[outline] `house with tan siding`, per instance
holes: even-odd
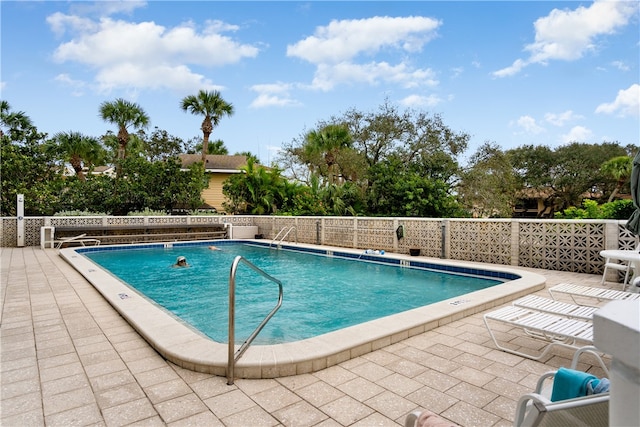
[[[209,187],[204,189],[202,194],[205,204],[204,208],[214,208],[219,212],[224,212],[223,202],[226,200],[222,192],[224,181],[233,174],[242,173],[241,167],[246,166],[247,162],[246,156],[240,155],[207,155],[205,163],[205,173],[209,178]],[[201,154],[183,154],[179,156],[183,169],[186,169],[195,163],[201,162]]]

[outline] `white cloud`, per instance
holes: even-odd
[[[435,73],[429,69],[412,69],[403,63],[394,66],[386,62],[373,62],[366,64],[357,64],[347,62],[333,65],[327,64],[321,64],[317,67],[311,87],[325,91],[329,91],[339,84],[346,84],[365,83],[371,85],[376,85],[383,81],[389,83],[397,84],[404,88],[415,88],[421,86],[436,86],[438,82],[435,77]]]
[[[464,72],[464,68],[462,67],[453,67],[451,70],[451,78],[454,79],[458,77]]]
[[[516,125],[520,128],[526,133],[533,134],[538,134],[544,132],[545,130],[544,128],[537,124],[536,120],[530,116],[522,116],[516,121]]]
[[[516,59],[512,65],[503,69],[494,72],[491,74],[495,77],[506,77],[514,75],[521,71],[525,66],[526,68],[527,63],[521,59]]]
[[[619,91],[614,101],[610,103],[605,103],[601,104],[596,108],[595,112],[598,113],[612,114],[617,113],[622,116],[640,117],[640,84],[633,84],[627,89]]]
[[[315,64],[330,63],[335,64],[350,60],[362,53],[373,54],[386,47],[390,47],[410,52],[420,51],[425,43],[435,37],[437,28],[441,25],[440,21],[431,18],[419,17],[377,17],[355,20],[330,21],[330,25],[316,28],[315,34],[287,47],[287,56],[298,57]]]
[[[630,69],[630,68],[625,62],[621,61],[614,61],[610,64],[619,70],[622,71],[629,71]]]
[[[191,72],[185,65],[167,66],[161,64],[151,67],[133,63],[122,63],[102,68],[96,76],[100,93],[107,93],[117,88],[128,89],[132,88],[153,90],[164,88],[169,88],[182,93],[187,93],[196,87],[205,90],[224,90],[223,86],[213,84],[210,79],[207,79],[202,75]]]
[[[545,121],[555,126],[559,127],[565,125],[567,122],[584,119],[584,116],[576,114],[571,110],[566,111],[558,114],[552,113],[545,113]]]
[[[299,58],[316,65],[316,69],[311,88],[327,91],[340,84],[362,83],[374,85],[384,82],[396,84],[406,88],[438,85],[435,74],[431,69],[417,69],[404,62],[393,65],[386,61],[370,61],[366,63],[358,63],[357,59],[363,55],[373,57],[383,51],[386,55],[394,52],[411,53],[419,52],[425,44],[436,36],[436,31],[442,22],[431,18],[430,17],[374,17],[365,19],[333,21],[327,26],[316,28],[315,34],[287,47],[287,56]]]
[[[566,134],[561,136],[562,143],[581,142],[588,142],[592,138],[593,132],[587,128],[580,126],[575,126]]]
[[[74,14],[106,16],[117,14],[130,14],[136,9],[144,7],[147,5],[147,1],[133,0],[115,1],[101,1],[91,2],[87,1],[79,2],[74,2],[70,4],[70,9]]]
[[[45,19],[53,32],[58,36],[63,36],[66,32],[79,33],[86,33],[96,31],[97,27],[97,23],[91,19],[73,15],[67,15],[60,12],[56,12]]]
[[[400,104],[409,107],[425,107],[423,106],[431,107],[435,106],[441,103],[442,99],[435,95],[423,96],[414,94],[406,97],[404,99],[400,100]]]
[[[618,29],[628,24],[631,18],[638,11],[638,3],[630,1],[619,1],[597,0],[588,7],[580,6],[573,10],[565,10],[553,9],[548,16],[540,18],[534,22],[535,36],[535,41],[525,46],[524,50],[530,53],[529,60],[518,59],[510,66],[492,73],[496,77],[503,77],[515,74],[528,65],[536,63],[545,64],[550,60],[565,60],[569,61],[579,59],[587,52],[595,49],[599,36],[612,34]]]
[[[53,79],[58,82],[68,86],[72,88],[72,96],[82,96],[86,88],[86,83],[82,81],[72,79],[69,74],[59,74]]]
[[[199,89],[218,89],[222,86],[213,84],[202,75],[192,71],[189,66],[218,67],[236,63],[243,59],[257,56],[259,49],[253,46],[240,43],[220,33],[238,28],[218,21],[208,21],[202,31],[198,31],[192,23],[185,23],[170,29],[152,22],[130,22],[105,18],[98,22],[57,13],[47,18],[53,31],[62,34],[68,31],[76,34],[73,39],[58,46],[54,53],[54,59],[59,62],[74,62],[86,65],[96,70],[95,81],[102,91],[135,86],[140,89],[151,89],[163,87],[181,91]]]
[[[251,90],[258,93],[258,96],[254,99],[250,105],[250,108],[262,108],[275,106],[281,107],[301,105],[300,103],[291,97],[290,92],[293,87],[293,84],[281,83],[275,83],[273,84],[261,84],[252,86]]]

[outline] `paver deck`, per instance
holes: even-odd
[[[186,370],[165,360],[121,317],[84,278],[59,257],[56,249],[24,248],[1,248],[0,381],[1,385],[0,426],[102,425],[111,426],[401,426],[407,413],[420,408],[429,409],[462,426],[512,426],[517,399],[523,394],[532,391],[539,376],[545,372],[570,363],[572,352],[561,348],[554,349],[544,360],[537,362],[497,350],[482,322],[482,312],[466,317],[384,348],[314,373],[273,379],[238,379],[229,387],[225,378]],[[545,275],[549,287],[564,281],[599,287],[601,276],[533,269],[524,269]],[[515,347],[542,348],[542,343],[503,328],[497,331]],[[603,373],[587,359],[580,367],[600,377]],[[617,284],[607,283],[604,287],[619,288]],[[544,289],[537,294],[549,296]]]

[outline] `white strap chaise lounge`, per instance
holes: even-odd
[[[514,306],[543,312],[586,321],[592,321],[593,315],[600,308],[598,307],[579,305],[567,303],[535,295],[528,295],[517,300],[512,303]]]
[[[86,233],[75,236],[57,239],[53,240],[56,245],[56,249],[60,249],[64,244],[73,244],[77,243],[85,247],[88,242],[95,246],[99,246],[101,242],[100,240],[93,238],[85,238]]]
[[[577,298],[586,299],[595,299],[599,302],[615,300],[636,300],[640,299],[640,293],[635,293],[608,289],[595,287],[584,286],[567,283],[563,283],[552,287],[548,290],[552,298],[556,300],[558,294],[568,295],[574,302],[578,303]]]
[[[500,350],[534,360],[541,360],[555,345],[576,349],[585,345],[591,345],[593,341],[593,326],[591,322],[569,318],[557,315],[511,305],[483,315],[485,325],[495,345]],[[526,336],[541,340],[547,343],[539,354],[526,353],[504,345],[499,342],[491,325],[495,323],[508,325],[521,330]]]

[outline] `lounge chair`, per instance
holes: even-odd
[[[513,306],[505,306],[495,311],[485,314],[483,318],[488,331],[497,348],[504,351],[534,360],[541,360],[555,345],[576,349],[583,345],[589,345],[593,343],[593,323],[529,309]],[[492,322],[500,323],[523,329],[521,330],[527,336],[545,341],[547,344],[538,355],[526,353],[501,345],[498,341],[491,327]]]
[[[555,294],[563,294],[569,296],[573,301],[577,303],[576,298],[590,298],[595,299],[599,302],[615,300],[636,300],[640,299],[640,293],[636,293],[613,290],[602,288],[584,286],[566,283],[562,283],[548,289],[553,300],[557,299]]]
[[[547,313],[561,315],[565,317],[573,318],[586,321],[592,321],[593,313],[599,309],[599,307],[586,306],[567,303],[535,295],[529,295],[513,302],[512,304],[517,307],[526,308]]]
[[[56,244],[56,249],[60,249],[64,244],[69,244],[78,243],[82,245],[82,246],[86,246],[87,243],[91,243],[95,246],[99,246],[101,242],[100,240],[93,238],[85,238],[86,233],[75,236],[56,239],[54,240],[54,244]]]
[[[609,393],[597,394],[563,400],[551,401],[551,397],[554,383],[549,384],[549,380],[555,380],[557,371],[549,371],[538,379],[534,393],[524,394],[519,400],[516,409],[514,425],[519,427],[524,426],[575,426],[579,425],[600,426],[608,426]],[[569,369],[576,370],[581,356],[588,353],[594,356],[608,378],[610,372],[599,354],[599,350],[591,345],[579,348],[575,353]]]

